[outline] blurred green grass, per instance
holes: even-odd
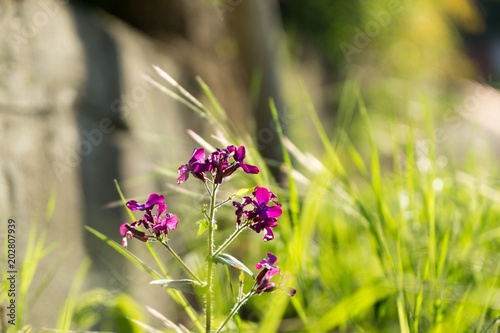
[[[286,314],[294,314],[279,324],[272,312],[264,313],[263,321],[278,330],[321,332],[337,331],[342,332],[482,332],[497,315],[498,269],[498,243],[496,236],[499,210],[496,206],[498,191],[488,180],[499,179],[492,163],[467,152],[461,163],[443,165],[441,152],[445,147],[436,146],[434,114],[424,99],[424,115],[420,123],[401,113],[397,116],[386,116],[381,129],[371,120],[356,85],[347,82],[343,105],[356,105],[339,111],[356,113],[339,116],[345,119],[356,117],[361,130],[354,145],[349,138],[349,128],[342,128],[332,136],[328,136],[319,121],[311,114],[325,151],[320,166],[306,157],[299,169],[307,183],[301,190],[301,208],[296,226],[291,219],[281,221],[280,227],[287,240],[278,245],[278,253],[288,258],[283,269],[294,276],[298,292]],[[390,163],[381,159],[379,146],[388,144],[380,139],[390,139],[393,148],[389,157]],[[408,130],[403,141],[395,130],[402,123]],[[384,137],[374,136],[377,131],[386,132]],[[296,193],[283,192],[291,198]],[[300,325],[294,318],[301,318]],[[488,178],[480,177],[486,173]]]
[[[222,141],[247,146],[248,163],[258,165],[264,172],[254,177],[238,177],[228,183],[237,188],[259,185],[271,188],[284,204],[285,214],[280,218],[275,241],[263,243],[259,234],[246,233],[242,242],[227,249],[250,267],[270,251],[277,254],[283,275],[283,284],[297,289],[297,294],[291,298],[279,291],[251,299],[231,326],[231,331],[267,332],[484,332],[499,314],[500,243],[498,174],[494,157],[467,151],[456,157],[451,138],[438,147],[436,133],[438,115],[432,111],[424,97],[421,102],[423,115],[417,119],[405,111],[374,117],[365,106],[356,80],[347,80],[343,88],[336,131],[329,134],[310,102],[299,119],[310,119],[318,137],[311,136],[311,142],[321,142],[321,147],[311,147],[311,151],[323,151],[322,155],[314,156],[306,149],[300,150],[278,130],[284,149],[284,170],[289,177],[286,186],[280,187],[269,175],[249,133],[236,132],[206,85],[201,85],[213,104],[209,107],[195,105],[186,98],[184,103],[207,115]],[[73,317],[72,322],[61,312],[60,329],[83,329],[86,325],[81,311],[98,311],[100,302],[108,308],[121,310],[121,317],[144,323],[145,306],[136,304],[126,295],[116,296],[114,301],[104,296],[103,291],[94,291],[77,298],[72,290],[68,303]],[[220,322],[231,306],[237,286],[237,274],[217,266],[216,322]],[[192,331],[199,331],[203,315],[197,310],[203,299],[188,299],[177,291],[154,295],[177,301],[179,314],[188,308],[189,316],[173,315]],[[158,267],[149,267],[104,236],[95,234],[128,257],[138,268],[151,274],[152,280],[180,273],[162,264],[167,253],[152,246],[148,247]],[[192,236],[180,255],[191,256],[205,242]],[[231,214],[222,213],[219,241],[232,229]],[[175,175],[160,172],[161,177],[174,182]],[[189,262],[202,263],[204,258],[200,256]],[[40,258],[47,253],[42,244],[39,253]],[[276,120],[280,114],[270,103]],[[308,142],[301,142],[301,147],[307,147]]]
[[[497,180],[498,176],[493,160],[487,161],[475,154],[463,154],[462,160],[455,159],[453,148],[437,146],[436,117],[424,97],[421,102],[423,115],[417,119],[404,112],[385,115],[382,121],[373,121],[364,103],[355,80],[348,80],[344,86],[339,117],[342,123],[333,134],[327,132],[311,104],[304,114],[312,121],[318,136],[310,140],[321,142],[324,155],[312,156],[307,150],[299,151],[289,139],[278,133],[285,147],[283,168],[289,176],[287,186],[283,189],[264,172],[250,180],[252,185],[242,180],[241,186],[264,185],[276,191],[287,212],[280,218],[276,240],[262,245],[259,237],[248,237],[237,251],[242,261],[250,265],[260,259],[261,253],[272,251],[278,255],[287,285],[293,286],[299,291],[292,299],[280,292],[251,299],[240,315],[242,331],[284,332],[483,332],[498,314],[499,261],[498,226],[499,217]],[[262,160],[248,133],[235,133],[232,126],[221,121],[221,107],[211,98],[219,119],[212,123],[225,140],[238,145],[243,144],[247,147],[250,163],[262,166]],[[232,296],[227,277],[221,278],[217,315],[222,317]],[[358,130],[353,137],[350,126]],[[210,106],[201,110],[210,114]],[[211,96],[208,87],[204,86],[205,91]],[[275,118],[280,113],[274,110]]]

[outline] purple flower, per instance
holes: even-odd
[[[224,177],[232,174],[236,170],[237,166],[234,164],[230,166],[229,159],[229,153],[227,149],[223,149],[217,148],[215,152],[212,152],[208,157],[206,162],[210,165],[209,169],[214,177],[214,183],[221,184]]]
[[[263,267],[269,269],[271,269],[273,266],[277,261],[277,256],[270,252],[268,252],[266,258],[261,260],[260,262],[255,265],[255,268],[259,270]]]
[[[255,280],[256,280],[254,291],[258,294],[265,292],[271,292],[275,290],[279,287],[274,282],[270,282],[272,277],[280,272],[279,267],[275,265],[277,258],[274,254],[269,252],[267,253],[267,257],[255,265],[256,269],[262,269],[257,276]],[[295,296],[296,290],[292,288],[286,288],[289,296]]]
[[[140,240],[144,242],[148,242],[149,238],[145,233],[135,228],[138,226],[137,220],[136,222],[130,223],[125,223],[120,226],[120,233],[123,237],[122,242],[122,246],[126,249],[128,245],[127,238],[135,238]]]
[[[191,157],[188,163],[183,165],[178,169],[179,177],[177,180],[177,183],[180,184],[184,182],[188,179],[190,173],[195,177],[205,182],[206,178],[204,172],[208,171],[209,165],[205,163],[206,161],[205,152],[203,148],[195,148]]]
[[[178,184],[185,182],[191,173],[195,177],[203,181],[207,181],[207,173],[211,175],[214,183],[217,184],[221,184],[224,178],[228,177],[241,167],[243,171],[249,174],[255,174],[259,173],[259,169],[255,166],[244,163],[244,159],[246,155],[245,147],[243,146],[237,147],[232,145],[224,149],[218,148],[205,158],[205,153],[203,148],[196,148],[190,160],[187,164],[181,166],[178,171],[179,177],[177,180]]]
[[[178,217],[176,215],[169,213],[168,213],[163,217],[159,217],[156,222],[157,223],[153,226],[153,230],[165,233],[166,234],[168,233],[168,229],[173,230],[175,230],[179,221],[180,221]]]
[[[243,163],[243,161],[246,155],[246,151],[244,146],[239,146],[241,147],[237,148],[234,146],[230,146],[226,149],[233,151],[234,151],[234,159],[237,163],[239,167],[243,169],[245,173],[250,174],[256,174],[260,173],[258,167],[251,165]]]
[[[222,184],[222,179],[227,177],[234,173],[240,166],[246,174],[258,174],[259,172],[258,167],[251,165],[243,163],[243,161],[246,155],[246,151],[244,146],[237,147],[232,145],[224,149],[217,149],[217,151],[211,154],[208,159],[211,160],[215,171],[215,178],[214,183],[218,184]],[[229,162],[231,158],[235,161],[233,162]]]
[[[148,198],[147,202],[144,204],[140,204],[135,200],[129,200],[126,204],[127,207],[132,211],[138,210],[141,211],[150,211],[155,207],[153,206],[158,205],[158,210],[160,214],[164,212],[166,210],[166,206],[164,202],[164,196],[156,193],[152,193]]]
[[[241,223],[248,222],[250,228],[258,233],[264,230],[264,241],[274,240],[274,235],[272,229],[278,225],[277,218],[282,215],[281,203],[278,202],[275,194],[263,187],[255,187],[253,193],[254,199],[248,196],[244,196],[242,204],[233,200],[233,204],[236,208],[235,213],[237,217],[237,224],[240,225]],[[247,207],[251,207],[250,211]]]
[[[131,223],[125,223],[120,226],[120,234],[124,237],[122,241],[122,246],[127,247],[127,238],[135,238],[145,242],[149,241],[149,236],[143,231],[139,230],[138,227],[142,227],[149,231],[153,237],[159,237],[167,235],[169,230],[175,230],[180,219],[176,215],[166,212],[167,206],[164,201],[164,196],[155,193],[151,193],[146,203],[142,204],[134,200],[127,201],[126,206],[132,211],[144,211],[143,218]],[[153,211],[156,206],[156,212]]]

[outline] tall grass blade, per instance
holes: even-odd
[[[90,266],[91,262],[88,258],[85,258],[79,267],[75,275],[67,297],[64,305],[61,312],[59,313],[59,317],[57,326],[59,330],[67,331],[71,329],[72,320],[75,309],[76,300],[83,284],[88,270]]]
[[[394,290],[384,285],[379,285],[376,284],[372,285],[364,286],[351,295],[345,298],[335,305],[328,311],[322,314],[321,320],[317,323],[317,332],[326,332],[334,330],[337,327],[349,321],[350,318],[353,318],[362,312],[367,310],[379,301],[393,294]]]
[[[284,162],[287,168],[288,179],[288,183],[289,201],[291,217],[292,225],[296,226],[298,223],[298,216],[300,207],[299,198],[297,187],[294,179],[292,175],[293,165],[289,153],[285,147],[284,138],[284,134],[281,126],[280,121],[276,107],[274,101],[270,100],[270,108],[282,149],[282,153]]]
[[[100,239],[110,246],[122,255],[135,266],[141,270],[149,274],[154,280],[159,279],[168,278],[168,275],[163,276],[150,267],[141,260],[131,253],[123,248],[121,245],[108,238],[108,237],[96,230],[88,226],[85,226],[86,229]],[[204,327],[199,320],[199,316],[189,304],[182,294],[175,290],[170,289],[166,289],[172,298],[180,305],[181,305],[195,325],[200,332],[204,331]]]

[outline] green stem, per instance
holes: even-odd
[[[161,243],[177,261],[186,271],[194,280],[204,286],[204,282],[191,270],[177,254],[166,242],[161,242]]]
[[[245,223],[236,228],[230,236],[225,240],[223,244],[219,246],[219,248],[215,251],[213,255],[214,257],[220,254],[223,250],[229,246],[236,237],[247,227],[249,223],[247,223],[249,222]]]
[[[206,189],[209,195],[212,196],[212,192],[207,183],[207,181],[203,182]]]
[[[234,317],[239,310],[248,300],[251,297],[256,293],[252,290],[242,298],[238,300],[239,301],[235,304],[226,318],[220,325],[217,329],[215,333],[219,333],[229,321],[230,320]]]
[[[225,204],[231,200],[233,199],[231,198],[229,198],[217,204],[215,208],[217,209]]]
[[[213,266],[214,244],[213,225],[215,221],[216,201],[217,192],[219,185],[215,183],[211,192],[210,211],[210,215],[208,223],[208,243],[207,270],[207,287],[208,285],[206,300],[206,333],[211,333],[212,315],[213,281]]]

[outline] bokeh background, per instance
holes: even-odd
[[[243,133],[265,160],[275,183],[287,188],[287,174],[283,169],[282,147],[268,106],[273,98],[285,133],[297,150],[319,157],[325,153],[317,128],[306,111],[312,104],[329,136],[346,132],[362,158],[371,154],[359,112],[342,112],[353,107],[342,96],[354,81],[367,107],[383,170],[392,170],[391,162],[397,158],[391,125],[403,136],[411,129],[404,124],[426,122],[428,113],[432,114],[434,144],[441,153],[439,165],[462,166],[472,154],[476,161],[485,161],[485,178],[494,189],[500,181],[487,173],[499,165],[494,162],[500,155],[500,93],[500,2],[492,0],[386,0],[358,1],[314,0],[218,0],[124,1],[0,0],[0,212],[2,245],[6,238],[6,222],[10,217],[17,222],[18,260],[33,274],[17,282],[24,293],[21,320],[37,329],[55,326],[83,262],[88,258],[89,265],[79,291],[95,290],[90,308],[101,314],[98,321],[126,317],[123,313],[141,312],[140,319],[148,316],[140,304],[147,304],[167,314],[175,323],[187,320],[167,297],[157,297],[149,278],[128,265],[125,259],[82,228],[88,224],[119,243],[118,226],[127,220],[113,181],[117,178],[127,198],[145,199],[152,190],[167,194],[168,205],[184,212],[182,221],[197,220],[199,198],[183,195],[173,188],[177,166],[186,162],[196,144],[188,129],[217,144],[218,130],[157,88],[145,77],[164,82],[151,65],[157,65],[202,102],[209,103],[197,80],[198,76],[208,85],[226,112],[236,133]],[[171,240],[195,265],[200,259],[190,254],[198,242],[186,235]],[[290,320],[289,331],[299,331],[308,325],[297,324],[300,306],[286,311]],[[241,315],[250,321],[259,322],[253,306]],[[348,319],[339,329],[372,329],[379,326],[351,326]],[[321,302],[325,309],[336,303],[334,294]],[[132,252],[146,257],[145,249],[132,243]],[[41,240],[48,251],[29,248]],[[0,299],[6,305],[6,295],[2,292]],[[392,324],[380,325],[390,331]],[[259,260],[259,253],[248,257]],[[106,329],[94,323],[94,329]],[[194,186],[189,190],[202,191]]]

